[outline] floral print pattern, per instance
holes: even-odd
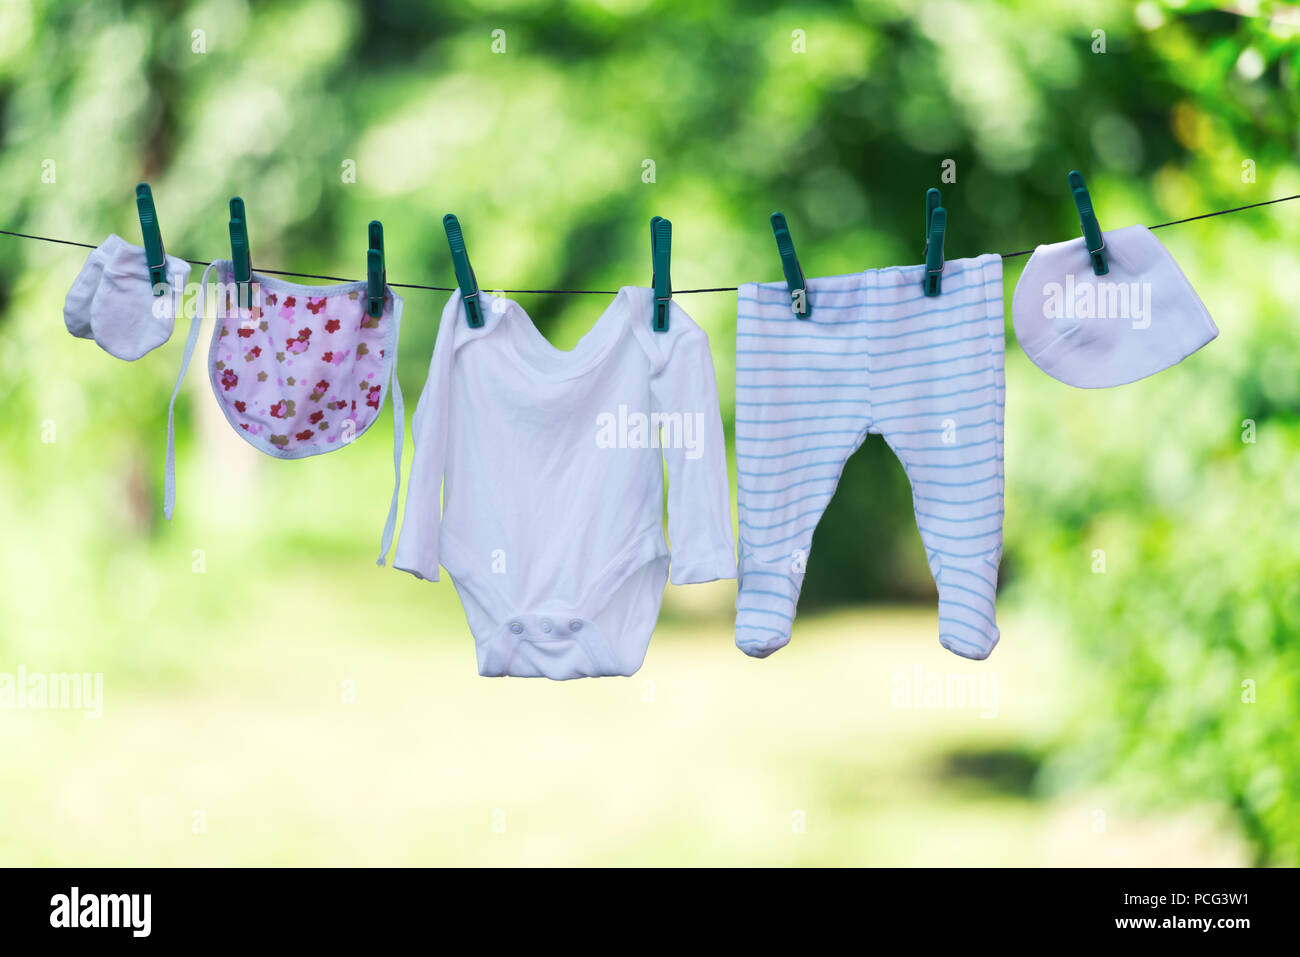
[[[383,315],[372,318],[366,311],[366,298],[360,292],[341,287],[339,292],[322,295],[295,295],[264,289],[261,303],[241,318],[229,293],[212,347],[213,376],[219,398],[229,418],[242,432],[293,457],[317,453],[344,443],[364,431],[378,413],[387,380],[387,338],[394,321],[392,296],[386,297]]]

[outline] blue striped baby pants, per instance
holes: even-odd
[[[882,435],[902,464],[912,487],[916,521],[939,596],[940,644],[964,658],[986,659],[999,638],[994,603],[1002,541],[1003,489],[1004,332],[1001,257],[990,255],[945,262],[940,297],[922,294],[923,266],[895,267],[807,281],[810,317],[794,317],[785,282],[745,284],[738,292],[736,431],[741,554],[735,642],[748,655],[762,658],[788,643],[815,528],[833,494],[846,461],[870,433]]]

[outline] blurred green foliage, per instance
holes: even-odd
[[[1020,250],[1078,232],[1064,174],[1084,170],[1104,228],[1177,218],[1300,192],[1297,18],[1289,5],[1256,3],[1245,17],[1209,3],[808,2],[765,11],[743,3],[633,0],[353,4],[332,0],[145,2],[0,3],[0,228],[97,243],[111,230],[138,242],[132,186],[151,181],[169,253],[202,260],[227,256],[226,199],[246,198],[254,266],[363,276],[366,222],[384,220],[391,281],[454,284],[439,218],[458,213],[483,287],[610,289],[649,282],[648,219],[658,213],[674,221],[673,282],[680,289],[776,279],[781,274],[766,215],[785,211],[807,273],[825,275],[919,260],[924,189],[940,184],[949,213],[948,258]],[[1145,800],[1216,803],[1236,818],[1263,862],[1300,863],[1300,547],[1300,338],[1293,313],[1300,238],[1293,206],[1173,227],[1160,233],[1220,323],[1221,339],[1171,372],[1109,393],[1080,393],[1044,377],[1008,344],[1006,566],[1010,606],[1046,609],[1086,657],[1085,674],[1041,678],[1094,689],[1044,780],[1051,787],[1113,775]],[[191,550],[200,540],[225,588],[307,564],[365,570],[387,501],[381,437],[346,455],[258,471],[257,492],[241,495],[217,481],[199,423],[205,385],[185,389],[179,411],[181,494],[176,530],[158,527],[163,423],[183,338],[129,369],[62,331],[58,307],[85,251],[0,236],[0,517],[7,531],[0,561],[0,648],[17,660],[51,647],[153,678],[182,681],[197,668],[182,638],[230,612],[205,601],[190,572]],[[851,463],[817,536],[802,608],[933,594],[900,466],[873,441]],[[399,371],[410,394],[420,388],[444,294],[408,292]],[[712,336],[724,415],[730,421],[735,302],[727,293],[679,297]],[[603,305],[597,297],[521,296],[553,342],[571,346]],[[48,582],[76,582],[77,603],[64,602]],[[956,183],[939,183],[942,161],[956,161]],[[39,440],[45,422],[57,424],[58,442]],[[1008,302],[1022,259],[1006,271]],[[239,508],[204,508],[228,494]]]

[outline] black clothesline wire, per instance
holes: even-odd
[[[1294,200],[1300,199],[1300,194],[1283,197],[1223,210],[1206,213],[1154,225],[1148,228],[1153,230]],[[533,289],[502,289],[501,292],[512,294],[555,294],[578,295],[583,294],[614,295],[616,291],[610,290]],[[23,233],[8,230],[0,230],[1,235],[93,249],[98,247],[94,244]],[[285,270],[259,268],[254,271],[266,274],[340,282],[356,282],[360,280],[325,275],[309,274]],[[410,283],[388,282],[390,287],[446,292],[453,292],[457,288]],[[673,295],[738,291],[738,287],[711,287],[692,289],[673,289]],[[1002,259],[1012,259],[1032,254],[1033,249],[1000,254]],[[209,266],[212,261],[194,260],[184,260],[193,265]]]

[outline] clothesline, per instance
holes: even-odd
[[[1210,212],[1150,226],[1153,230],[1294,200],[1300,199],[1300,194],[1287,196],[1228,209]],[[531,289],[501,289],[507,294],[561,294],[570,295],[581,294],[614,295],[617,290]],[[23,233],[7,230],[0,230],[0,235],[94,249],[96,244]],[[340,282],[355,282],[361,280],[318,274],[310,274],[288,270],[265,269],[259,267],[255,271],[267,274]],[[394,288],[415,289],[444,292],[452,292],[457,287],[446,287],[423,284],[388,282]],[[693,289],[673,289],[673,295],[726,292],[735,292],[739,287],[710,287]],[[1003,260],[1022,257],[1033,253],[1033,248],[1000,254]],[[197,260],[184,260],[194,265],[210,266],[211,261]],[[482,285],[486,290],[493,287]]]

